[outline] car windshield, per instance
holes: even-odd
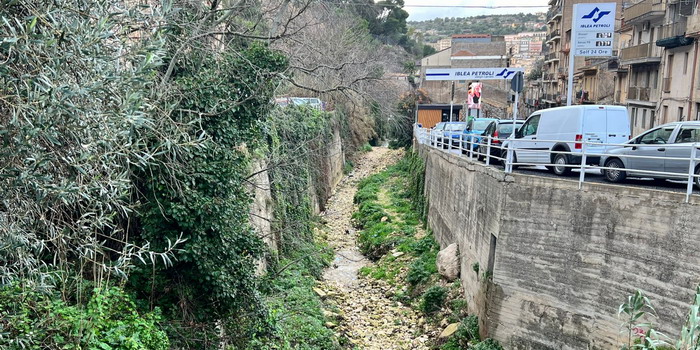
[[[475,120],[472,128],[474,130],[485,130],[492,121],[493,120]]]
[[[511,134],[513,131],[513,125],[512,123],[509,123],[505,124],[499,124],[498,128],[499,134],[503,135],[504,134]],[[516,131],[519,129],[522,124],[516,124]]]
[[[460,131],[465,129],[466,127],[466,123],[454,123],[452,124],[447,124],[445,128],[445,130],[450,131]]]

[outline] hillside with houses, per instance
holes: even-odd
[[[524,32],[541,31],[546,30],[546,17],[545,13],[530,14],[518,13],[520,14],[498,15],[485,15],[462,18],[446,17],[423,21],[409,21],[408,24],[414,31],[423,35],[423,40],[427,43],[434,43],[443,38],[456,34],[469,33],[499,35],[505,35],[516,34]]]

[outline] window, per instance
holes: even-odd
[[[672,133],[676,126],[673,127],[667,127],[654,130],[647,133],[641,136],[639,140],[640,144],[667,144]]]
[[[634,127],[636,127],[636,114],[637,108],[633,107],[631,110],[630,115],[630,124]]]
[[[684,56],[684,70],[683,74],[686,75],[688,70],[689,53],[687,51]]]
[[[540,117],[541,116],[537,115],[532,117],[525,123],[521,129],[522,130],[522,136],[526,136],[535,135],[537,131],[540,118]]]
[[[686,126],[681,129],[674,143],[687,143],[700,142],[700,126]]]
[[[643,109],[642,112],[642,119],[641,126],[642,128],[646,128],[646,121],[647,113],[647,109]]]
[[[678,107],[678,121],[683,121],[684,119],[683,113],[684,111],[683,107]]]
[[[650,80],[651,76],[651,72],[647,71],[644,74],[644,78],[645,78],[643,87],[650,87],[651,85],[650,86],[651,81]]]
[[[673,54],[669,54],[668,58],[667,71],[667,77],[670,78],[672,77],[674,56]]]

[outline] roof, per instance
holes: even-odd
[[[459,50],[461,51],[454,52],[452,53],[452,57],[471,56],[477,56],[476,54],[468,50]]]
[[[452,35],[452,37],[453,39],[458,38],[489,38],[492,36],[489,34],[456,34]]]
[[[450,108],[450,104],[418,104],[417,106],[418,110],[425,110],[448,109]],[[454,110],[458,110],[462,109],[462,105],[460,104],[454,104],[453,107]]]

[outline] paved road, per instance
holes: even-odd
[[[660,180],[656,181],[650,178],[629,178],[622,184],[627,186],[647,188],[685,193],[687,189],[687,182],[683,181],[672,181],[668,180],[664,181]],[[525,174],[548,177],[560,177],[550,172],[543,166],[534,166],[530,167],[521,167],[514,172]],[[601,174],[601,170],[595,169],[588,169],[586,172],[585,182],[608,183]],[[580,170],[573,168],[572,174],[565,178],[578,181]],[[458,150],[453,150],[449,152],[457,155],[461,155]],[[694,188],[694,194],[700,194],[698,190]],[[497,164],[497,167],[503,167]]]

